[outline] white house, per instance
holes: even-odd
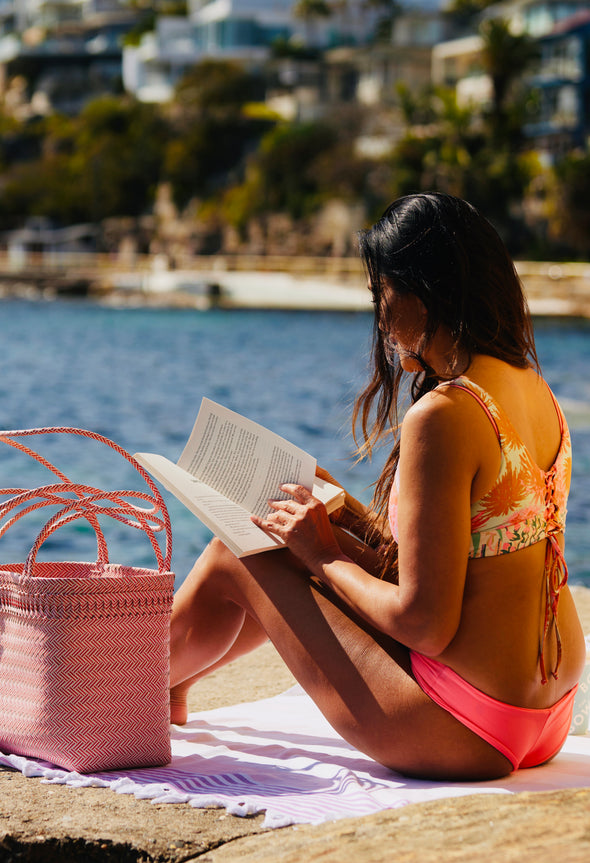
[[[360,0],[352,0],[346,4],[334,3],[333,14],[326,18],[300,19],[294,13],[295,0],[188,0],[188,18],[167,19],[158,18],[155,32],[144,35],[138,46],[125,46],[123,61],[123,82],[125,89],[145,101],[164,101],[171,97],[176,81],[194,64],[206,58],[238,60],[251,68],[261,64],[271,55],[273,42],[278,39],[293,40],[302,44],[325,48],[343,44],[362,44],[373,31],[378,13],[370,9]]]

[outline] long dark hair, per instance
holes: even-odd
[[[421,341],[422,350],[426,347],[441,324],[451,333],[453,356],[467,356],[466,369],[473,354],[484,354],[498,358],[516,367],[539,367],[531,321],[522,287],[513,262],[496,230],[472,205],[456,197],[439,193],[421,193],[400,198],[390,205],[378,222],[359,236],[360,252],[368,277],[375,310],[372,353],[373,367],[371,380],[356,401],[353,414],[354,431],[360,426],[363,441],[358,447],[359,457],[370,455],[375,445],[389,435],[392,442],[391,453],[375,486],[373,507],[381,523],[386,519],[389,496],[399,457],[398,416],[401,386],[404,376],[399,360],[388,347],[387,336],[379,326],[389,321],[386,289],[389,284],[399,294],[414,294],[426,307],[426,325]],[[442,380],[428,365],[419,349],[415,356],[422,368],[410,381],[408,396],[413,404]],[[387,553],[386,566],[395,566],[394,550]]]

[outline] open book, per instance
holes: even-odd
[[[278,537],[270,536],[255,525],[250,518],[251,513],[265,518],[269,511],[268,499],[285,499],[290,496],[279,491],[281,483],[297,483],[311,490],[313,495],[323,502],[330,512],[344,504],[344,490],[315,476],[316,460],[312,456],[266,428],[204,397],[189,440],[176,464],[161,455],[149,453],[136,453],[134,457],[150,474],[172,493],[239,557],[277,548],[284,544]]]

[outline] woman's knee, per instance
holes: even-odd
[[[221,588],[222,584],[227,576],[232,576],[240,566],[240,561],[227,547],[219,538],[213,537],[206,547],[203,553],[195,565],[195,569],[199,570],[204,574],[205,578],[212,579],[216,581],[218,588]]]
[[[249,568],[219,539],[215,536],[210,542],[203,553],[202,558],[197,563],[196,568],[200,568],[204,575],[202,584],[205,591],[210,590],[218,600],[226,600],[244,606],[249,605],[246,598],[254,581],[253,576]]]
[[[203,556],[209,560],[210,562],[219,566],[228,564],[232,559],[236,562],[237,558],[235,556],[219,538],[213,537],[208,544],[203,552]]]

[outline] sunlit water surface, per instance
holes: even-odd
[[[366,380],[371,333],[371,316],[364,313],[213,311],[205,313],[178,310],[110,309],[86,303],[4,301],[1,306],[0,426],[5,429],[71,425],[100,432],[130,451],[157,451],[176,461],[190,431],[203,395],[261,422],[310,452],[359,497],[368,502],[382,460],[353,465],[350,414],[353,397]],[[574,450],[574,471],[568,518],[567,553],[572,583],[590,584],[590,322],[536,320],[537,345],[544,373],[560,400],[570,424]],[[87,441],[44,439],[42,451],[72,478],[101,487],[141,487],[120,457]],[[180,583],[211,534],[170,495],[165,492],[174,530],[173,568]],[[47,557],[92,560],[96,553],[91,529],[82,521],[55,534],[42,550]],[[112,561],[153,566],[153,553],[148,541],[135,531],[115,523],[108,530]],[[42,485],[51,479],[44,470],[7,447],[1,451],[3,486]],[[34,518],[13,528],[0,542],[2,562],[23,560],[40,524]]]

